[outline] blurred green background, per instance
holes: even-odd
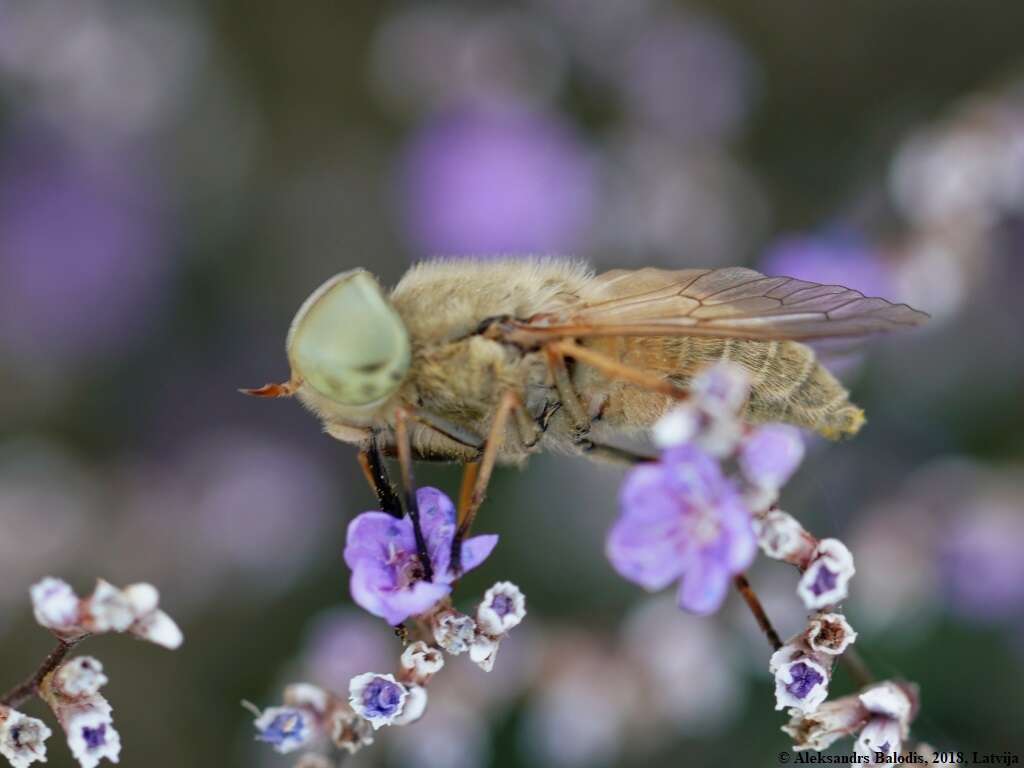
[[[923,708],[913,732],[941,748],[1024,752],[1024,511],[1021,302],[1024,279],[1024,5],[993,0],[848,3],[632,0],[532,0],[520,3],[159,2],[155,0],[0,0],[0,686],[16,683],[49,648],[50,640],[31,620],[27,587],[49,573],[87,590],[93,578],[154,582],[187,638],[176,654],[111,636],[85,646],[105,663],[126,766],[289,765],[253,741],[242,698],[270,705],[286,681],[305,679],[343,690],[352,673],[395,666],[399,641],[351,607],[341,553],[346,520],[374,504],[348,447],[332,442],[295,403],[246,400],[235,389],[287,377],[282,341],[292,314],[310,291],[335,272],[364,265],[392,284],[414,260],[433,254],[572,253],[600,267],[749,265],[907,301],[934,314],[928,329],[879,342],[840,367],[870,421],[855,442],[811,445],[810,456],[781,501],[816,534],[842,536],[858,559],[849,610],[861,651],[880,676],[899,675],[921,684]],[[495,580],[512,579],[527,592],[530,614],[487,675],[459,658],[432,687],[429,713],[417,727],[384,731],[352,764],[402,766],[773,765],[788,743],[773,705],[767,647],[734,597],[719,616],[699,621],[617,579],[602,555],[620,473],[569,459],[537,457],[524,472],[500,470],[477,528],[502,535],[496,555],[463,582],[467,603]],[[750,576],[785,634],[801,626],[794,571],[764,562]],[[455,493],[457,469],[428,467],[418,479]],[[49,765],[70,765],[66,748],[53,739]],[[850,688],[840,671],[832,691]]]

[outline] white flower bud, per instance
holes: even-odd
[[[66,699],[51,688],[43,694],[65,732],[70,750],[82,768],[95,768],[103,758],[115,763],[119,762],[121,739],[112,722],[112,708],[102,695],[96,694],[75,699]]]
[[[108,678],[103,672],[103,664],[92,656],[81,656],[70,660],[61,665],[53,674],[52,681],[52,688],[61,695],[71,699],[94,695],[108,682]]]
[[[43,722],[35,718],[29,717],[16,710],[0,705],[0,754],[7,758],[13,768],[26,768],[35,761],[46,762],[46,747],[45,742],[50,736],[52,732]]]
[[[487,672],[491,671],[494,665],[500,642],[500,638],[496,638],[482,634],[478,634],[471,645],[469,651],[471,661],[475,663],[483,670]]]
[[[836,613],[823,613],[812,617],[805,633],[807,643],[811,650],[817,653],[837,656],[843,653],[849,645],[855,641],[857,634],[842,614]]]
[[[444,665],[444,655],[439,649],[432,647],[421,641],[416,641],[405,648],[401,656],[400,661],[402,668],[408,672],[413,681],[422,684],[426,683],[431,677],[442,669]]]
[[[138,583],[126,586],[122,592],[123,596],[131,607],[133,614],[137,617],[153,612],[157,609],[159,602],[159,592],[153,585],[146,583]]]
[[[855,743],[854,750],[856,754],[873,762],[888,762],[902,751],[902,741],[899,723],[887,717],[872,717],[864,727]]]
[[[805,713],[796,708],[789,709],[790,722],[781,729],[794,739],[793,750],[800,751],[809,749],[820,751],[826,749],[839,739],[857,732],[864,724],[869,714],[856,696],[847,696],[822,703],[814,712]]]
[[[367,720],[346,708],[339,710],[334,714],[331,731],[331,737],[334,744],[350,754],[354,754],[364,747],[372,745],[374,741],[373,729]]]
[[[893,682],[886,681],[869,688],[860,694],[858,698],[868,711],[875,715],[880,715],[892,718],[909,728],[909,723],[913,708],[913,702],[905,690]]]
[[[142,639],[171,650],[175,650],[180,647],[184,639],[182,631],[170,616],[161,610],[155,610],[137,619],[131,626],[129,632],[133,635]]]
[[[848,583],[855,572],[853,558],[848,548],[839,539],[822,539],[818,544],[813,557],[798,584],[797,593],[809,610],[818,610],[841,602],[848,594]]]
[[[410,724],[420,719],[424,714],[428,701],[428,696],[426,688],[420,685],[411,685],[407,687],[408,695],[400,715],[394,719],[393,725],[405,725]]]
[[[818,542],[793,516],[781,510],[770,510],[762,515],[755,517],[753,523],[759,546],[768,557],[788,562],[801,567],[807,564],[813,555]]]
[[[506,581],[496,583],[485,593],[484,598],[477,610],[477,626],[485,633],[494,637],[501,636],[519,624],[526,615],[525,597],[521,591],[515,584]]]
[[[100,633],[109,631],[124,632],[134,623],[137,617],[131,601],[125,593],[104,580],[99,579],[93,593],[85,602],[86,625],[92,633]]]
[[[30,588],[30,595],[36,620],[41,626],[59,633],[67,633],[78,628],[80,600],[68,583],[52,577],[46,577]],[[83,629],[79,634],[85,634]]]
[[[888,758],[901,753],[903,740],[909,735],[910,720],[915,709],[915,704],[908,689],[890,681],[886,681],[865,690],[858,697],[859,701],[868,712],[870,717],[855,744],[855,753],[875,762],[879,762],[877,754]]]
[[[435,640],[441,648],[453,655],[459,655],[468,651],[476,632],[476,625],[472,618],[454,610],[449,609],[435,614],[433,630]]]

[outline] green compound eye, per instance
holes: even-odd
[[[330,279],[309,297],[293,320],[287,343],[288,354],[294,373],[322,395],[341,405],[356,406],[367,405],[390,396],[400,387],[410,365],[410,345],[407,331],[400,317],[384,296],[375,279],[362,269],[342,273]]]

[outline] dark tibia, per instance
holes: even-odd
[[[414,488],[409,487],[404,490],[405,505],[412,523],[418,556],[424,572],[424,579],[429,582],[433,582],[433,570],[421,525],[417,498]]]
[[[407,424],[408,414],[402,409],[396,416],[395,438],[401,474],[404,505],[412,523],[417,550],[417,554],[423,571],[424,579],[429,582],[433,582],[433,568],[422,530],[413,474],[411,449]]]
[[[401,501],[390,480],[384,461],[383,454],[375,434],[372,444],[366,454],[368,465],[368,470],[381,510],[400,519],[404,513]]]
[[[605,460],[611,463],[630,466],[636,464],[657,461],[656,457],[646,455],[620,447],[597,443],[588,439],[580,443],[579,447],[582,453],[588,456]]]

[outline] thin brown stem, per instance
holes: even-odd
[[[760,600],[745,575],[741,573],[734,576],[734,585],[743,598],[765,636],[772,647],[773,651],[781,648],[783,644],[766,613]]]
[[[855,684],[859,689],[867,687],[875,682],[875,678],[868,665],[858,651],[854,648],[848,647],[839,658],[840,662],[845,666]]]
[[[5,693],[0,700],[0,704],[14,708],[19,706],[36,694],[43,679],[61,664],[73,648],[85,638],[85,636],[69,641],[59,640],[57,645],[41,663],[34,673],[23,682]]]

